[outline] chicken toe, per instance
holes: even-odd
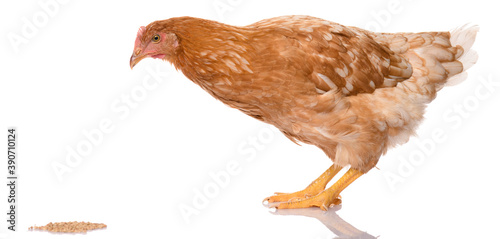
[[[314,196],[307,198],[299,199],[295,200],[283,201],[276,206],[277,209],[287,209],[300,208],[315,207],[319,207],[323,210],[328,210],[329,207],[333,205],[337,205],[341,203],[340,192],[362,175],[364,173],[360,171],[353,168],[350,168],[342,177],[329,188]],[[279,197],[280,195],[274,196]]]
[[[324,190],[329,181],[343,168],[334,164],[328,169],[319,177],[315,180],[306,188],[300,191],[292,193],[275,193],[275,195],[265,198],[264,202],[272,203],[277,202],[291,202],[305,199],[317,195]]]

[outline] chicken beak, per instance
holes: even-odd
[[[141,54],[141,49],[136,49],[132,55],[130,59],[130,65],[131,69],[143,59],[147,57],[147,55],[143,54]]]

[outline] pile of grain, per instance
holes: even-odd
[[[44,226],[33,226],[28,229],[31,230],[43,230],[53,232],[57,232],[78,233],[85,233],[89,230],[101,229],[107,227],[107,225],[101,223],[79,222],[74,221],[72,222],[58,222],[54,223],[50,222],[50,223]]]

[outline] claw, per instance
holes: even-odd
[[[332,206],[341,204],[341,200],[338,196],[336,197],[331,197],[334,195],[328,195],[328,193],[322,193],[320,194],[310,198],[305,199],[292,202],[284,202],[280,203],[277,207],[279,209],[291,209],[302,208],[315,207],[319,207],[321,210],[326,211]]]
[[[305,190],[304,190],[293,193],[276,193],[272,196],[266,198],[264,201],[273,202],[293,202],[298,201],[309,198],[315,195],[314,193],[318,193],[316,192],[312,192],[312,193]]]

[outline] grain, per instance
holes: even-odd
[[[53,223],[51,222],[44,226],[33,226],[28,229],[31,230],[37,230],[54,232],[75,233],[85,233],[89,230],[102,229],[107,227],[108,226],[102,223],[79,222],[74,221],[72,222],[59,222]]]

